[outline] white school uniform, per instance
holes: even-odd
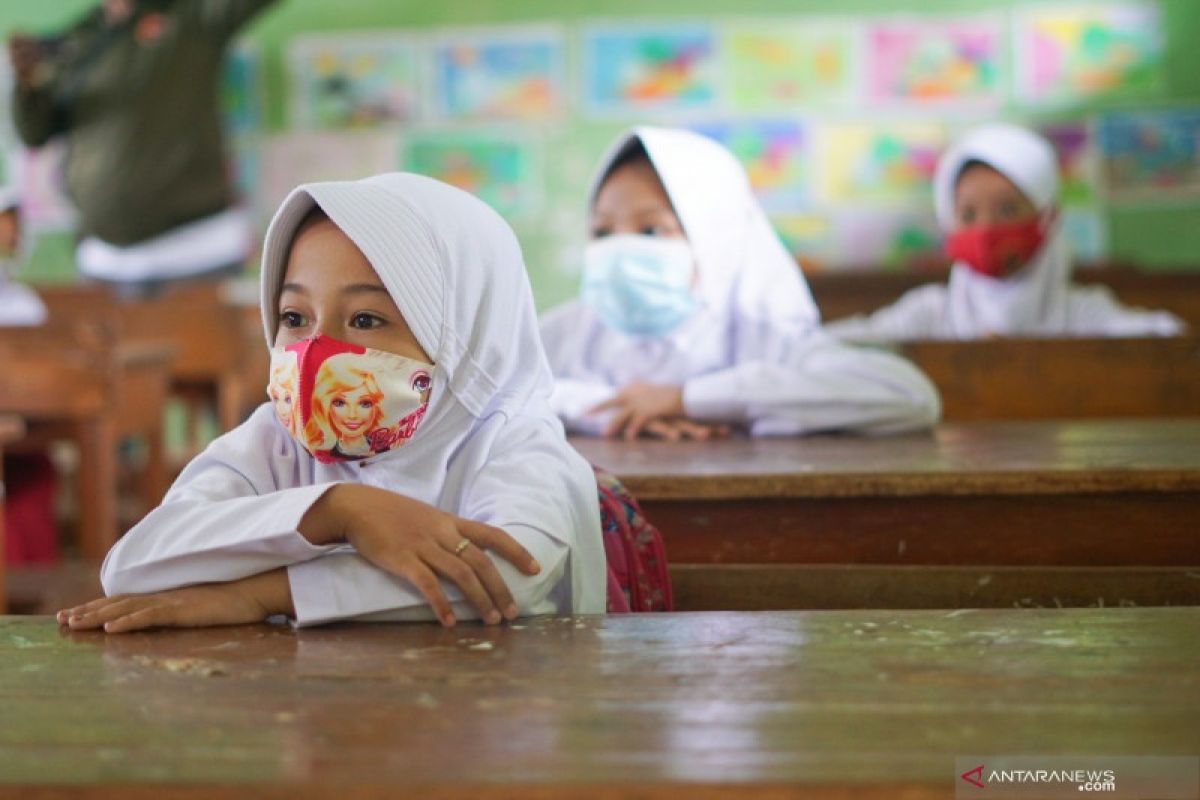
[[[591,204],[613,161],[638,140],[645,148],[681,222],[697,263],[700,309],[663,338],[639,338],[614,330],[578,299],[547,312],[542,321],[542,336],[555,377],[554,408],[572,431],[595,434],[602,430],[607,417],[585,413],[633,380],[682,385],[686,414],[696,420],[743,425],[755,435],[791,435],[833,430],[891,432],[928,427],[937,421],[941,409],[936,389],[913,365],[890,354],[848,347],[820,332],[818,311],[797,264],[779,240],[751,190],[745,171],[727,150],[711,140],[688,131],[640,127],[621,136],[601,164],[588,195]]]
[[[960,262],[953,265],[947,285],[934,284],[913,288],[893,304],[868,315],[855,316],[829,324],[828,331],[844,339],[866,341],[934,339],[972,339],[994,337],[1118,337],[1179,335],[1185,327],[1181,320],[1167,312],[1123,307],[1106,287],[1070,286],[1072,259],[1060,220],[1055,221],[1043,247],[1026,266],[1008,278],[993,278],[979,274]],[[1032,132],[1009,124],[991,124],[975,130],[943,156],[938,165],[934,185],[936,214],[944,231],[954,229],[954,194],[959,174],[968,161],[978,160],[987,164],[1010,179],[1042,213],[1052,208],[1058,201],[1058,164],[1051,144]]]
[[[221,437],[185,469],[161,505],[118,542],[105,559],[101,575],[106,594],[151,592],[199,583],[236,579],[286,566],[299,625],[342,619],[434,619],[424,600],[409,583],[374,566],[346,546],[313,546],[296,530],[307,509],[331,486],[339,482],[368,483],[436,506],[442,510],[502,528],[525,546],[544,567],[538,576],[524,576],[500,559],[495,560],[522,613],[602,613],[605,608],[605,565],[594,476],[589,466],[568,444],[548,403],[553,383],[539,342],[531,294],[517,242],[508,226],[486,206],[465,193],[419,175],[389,174],[354,182],[308,184],[293,191],[276,214],[264,243],[261,294],[265,333],[272,340],[278,323],[277,298],[292,237],[303,216],[316,204],[366,254],[418,340],[436,362],[428,411],[412,439],[400,448],[358,462],[318,463],[289,436],[266,403],[244,425]],[[444,585],[458,618],[476,617],[456,587]]]
[[[0,327],[24,327],[41,325],[47,321],[48,313],[44,303],[34,290],[12,280],[17,264],[16,258],[8,259],[0,258]],[[0,185],[0,214],[19,207],[19,198],[15,188]]]

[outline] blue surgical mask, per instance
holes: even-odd
[[[581,293],[582,302],[596,312],[607,325],[628,335],[649,338],[662,338],[695,312],[699,303],[693,291],[694,257],[686,240],[642,235],[613,235],[589,243],[586,249],[583,282]]]

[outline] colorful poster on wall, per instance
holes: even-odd
[[[261,131],[264,125],[261,61],[258,50],[250,45],[242,44],[228,50],[224,62],[219,90],[221,107],[227,131],[235,135],[246,135]]]
[[[862,123],[831,125],[821,130],[820,161],[825,198],[834,202],[882,202],[932,204],[931,183],[938,158],[945,145],[945,130],[939,124],[900,122],[886,125]]]
[[[540,208],[541,194],[540,169],[533,144],[519,136],[465,132],[430,131],[408,137],[403,147],[402,161],[404,169],[433,177],[458,187],[482,199],[503,215],[520,217]]]
[[[810,198],[810,171],[811,137],[806,126],[795,119],[771,119],[713,123],[694,126],[694,130],[721,143],[735,154],[746,169],[750,182],[763,205],[769,212],[793,212],[805,205]]]
[[[1094,137],[1087,123],[1082,121],[1049,123],[1040,125],[1036,128],[1055,148],[1058,158],[1060,178],[1060,200],[1063,205],[1085,205],[1095,201],[1097,193],[1096,154]]]
[[[447,33],[440,36],[433,49],[435,113],[446,119],[475,121],[498,120],[538,120],[557,116],[564,106],[563,47],[561,35],[553,30],[533,29],[522,31],[500,29],[494,32]]]
[[[419,90],[416,46],[411,41],[396,35],[347,35],[334,37],[301,37],[292,41],[288,50],[293,117],[296,127],[315,129],[368,128],[407,122],[417,117],[419,106]]]
[[[590,27],[585,31],[583,59],[584,103],[588,111],[600,114],[642,114],[646,112],[694,112],[710,109],[717,99],[719,68],[716,37],[710,25],[679,23],[655,25],[634,24]]]
[[[917,270],[936,264],[944,264],[941,234],[931,211],[905,208],[887,209],[882,208],[866,209],[860,208],[836,214],[834,220],[832,269],[897,270]]]
[[[295,131],[263,139],[258,157],[260,184],[257,188],[259,207],[268,218],[291,190],[301,183],[335,180],[352,180],[396,169],[397,136],[389,132],[361,131],[334,132],[312,131]]]
[[[814,104],[840,104],[852,99],[856,75],[855,66],[856,61],[854,29],[849,24],[777,25],[762,23],[748,23],[728,28],[722,40],[723,72],[731,106],[737,110],[751,113],[774,112],[789,108],[809,107]]]
[[[1164,88],[1165,35],[1158,4],[1143,2],[1100,3],[1031,7],[1018,13],[1015,27],[1019,100],[1036,103],[1068,102],[1113,97],[1119,98],[1153,96]]]
[[[771,220],[772,225],[789,251],[795,256],[802,269],[807,273],[821,272],[829,267],[832,244],[832,227],[830,219],[822,214],[807,212],[772,215]]]
[[[891,20],[870,25],[866,31],[867,89],[869,99],[883,103],[896,104],[993,106],[1002,100],[1003,26],[1000,17],[978,16],[968,18]]]
[[[1104,260],[1108,255],[1108,243],[1106,219],[1101,209],[1093,206],[1067,207],[1062,212],[1063,233],[1069,244],[1074,260],[1081,262],[1095,262]]]
[[[1200,109],[1167,110],[1108,114],[1099,119],[1097,134],[1101,157],[1101,171],[1106,189],[1113,199],[1159,199],[1176,195],[1195,196],[1200,194]]]

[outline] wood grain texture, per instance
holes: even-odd
[[[5,613],[7,596],[5,526],[4,504],[6,495],[4,477],[3,451],[5,446],[20,439],[24,434],[25,429],[23,421],[18,417],[11,415],[0,414],[0,614]]]
[[[1200,751],[1199,609],[1160,609],[706,613],[534,619],[504,628],[367,625],[305,630],[263,626],[111,636],[62,634],[47,618],[0,618],[0,696],[6,712],[0,731],[0,797],[170,797],[454,797],[512,798],[871,797],[924,798],[953,796],[953,757],[965,753],[1189,755]]]

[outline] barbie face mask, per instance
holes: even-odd
[[[320,462],[363,459],[397,448],[409,441],[426,411],[434,366],[415,360],[319,335],[272,351],[270,381],[267,391],[280,422],[300,445]]]

